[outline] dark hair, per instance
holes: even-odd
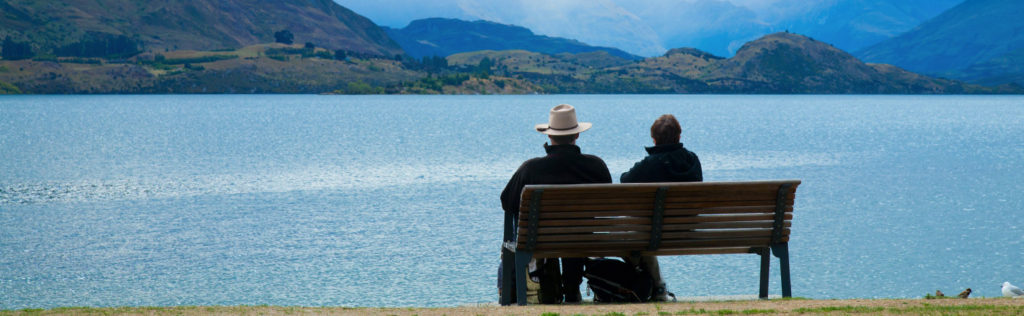
[[[664,114],[654,121],[651,127],[651,137],[653,138],[656,145],[678,143],[680,140],[681,129],[680,125],[674,116],[670,114]]]
[[[578,134],[572,134],[568,135],[548,135],[552,145],[564,145],[571,144],[578,136]]]

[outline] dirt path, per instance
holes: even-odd
[[[760,300],[662,303],[603,305],[586,304],[580,305],[569,305],[515,306],[505,307],[490,305],[437,308],[369,308],[313,307],[248,306],[136,307],[112,308],[61,308],[46,310],[0,311],[0,315],[422,315],[556,315],[647,316],[690,315],[915,315],[1024,315],[1024,299],[994,298],[978,298],[974,299],[939,299],[933,300],[917,299],[789,300]]]

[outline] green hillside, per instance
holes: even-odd
[[[403,53],[400,47],[389,38],[383,30],[369,20],[329,0],[192,0],[188,1],[110,0],[64,0],[48,1],[26,0],[0,0],[0,38],[19,43],[27,43],[35,56],[128,57],[139,51],[159,52],[173,50],[202,50],[235,49],[254,44],[275,42],[275,33],[286,30],[293,34],[293,41],[300,44],[310,42],[319,47],[352,51],[370,55],[391,56]]]
[[[900,94],[996,93],[1021,91],[1020,86],[985,87],[919,75],[889,65],[867,64],[828,44],[800,35],[788,33],[774,33],[746,44],[732,58],[724,59],[692,48],[674,49],[662,56],[635,61],[622,60],[618,63],[597,66],[581,61],[578,54],[547,55],[523,51],[484,51],[451,55],[448,60],[453,66],[469,68],[479,64],[486,58],[497,74],[527,80],[545,88],[545,92],[558,93],[809,93]]]

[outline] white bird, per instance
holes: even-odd
[[[1024,290],[1016,286],[1012,285],[1008,282],[1004,282],[1002,286],[1002,292],[1004,296],[1009,297],[1024,297]]]

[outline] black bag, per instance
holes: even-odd
[[[562,291],[560,267],[558,259],[537,259],[538,269],[527,276],[527,302],[530,304],[560,304],[563,300],[563,291]],[[511,293],[509,301],[514,303],[517,299],[515,279],[514,276],[512,280],[508,280],[511,284]],[[499,298],[503,280],[503,266],[499,264],[498,271],[498,280]],[[540,282],[534,282],[535,277]]]
[[[527,283],[532,288],[528,288],[528,303],[551,304],[560,304],[563,300],[563,294],[561,280],[560,265],[558,259],[536,259],[539,266],[536,272],[531,273]],[[535,284],[531,281],[536,276],[540,281],[537,290],[537,297],[535,303],[529,296],[533,289],[531,286]]]
[[[588,288],[593,292],[594,302],[601,303],[646,302],[650,300],[653,290],[654,283],[650,273],[638,266],[634,266],[619,260],[603,258],[597,259],[588,259],[585,263],[584,275],[587,279]]]

